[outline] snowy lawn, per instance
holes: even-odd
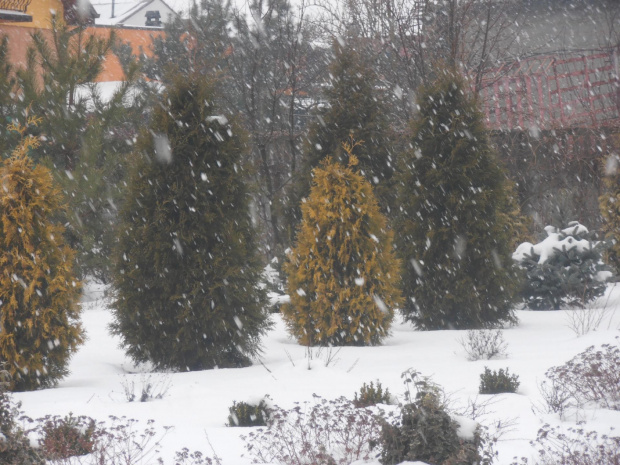
[[[214,370],[190,373],[148,374],[144,367],[136,368],[118,347],[118,340],[108,334],[107,326],[112,318],[101,287],[88,286],[83,301],[83,321],[89,338],[71,361],[71,374],[54,389],[15,394],[27,416],[36,418],[51,414],[85,415],[104,421],[111,415],[136,419],[145,424],[148,419],[153,419],[158,430],[164,433],[164,426],[171,426],[161,443],[161,455],[166,463],[171,463],[175,452],[185,447],[221,457],[223,465],[250,464],[251,460],[240,436],[248,434],[248,428],[226,428],[228,409],[234,401],[253,401],[266,394],[279,406],[289,408],[299,401],[313,401],[313,393],[331,400],[342,395],[352,399],[363,383],[378,380],[401,400],[404,390],[401,373],[410,368],[432,377],[461,405],[478,395],[481,374],[486,366],[492,369],[506,368],[518,375],[521,383],[518,393],[497,395],[485,421],[517,419],[513,429],[503,436],[498,446],[500,464],[510,464],[515,456],[535,457],[529,443],[543,424],[574,426],[578,420],[586,420],[586,428],[608,433],[611,426],[620,426],[620,411],[590,409],[580,412],[579,416],[561,420],[556,414],[545,414],[538,386],[548,368],[564,363],[589,346],[615,342],[620,333],[620,285],[615,285],[595,304],[606,309],[605,317],[597,330],[579,337],[568,326],[571,310],[551,312],[518,311],[519,325],[504,331],[508,355],[500,359],[468,361],[459,340],[466,337],[466,331],[416,331],[409,324],[395,323],[391,336],[379,347],[343,347],[327,368],[324,363],[328,354],[326,350],[309,362],[306,349],[288,337],[285,326],[278,315],[273,315],[275,327],[264,340],[264,355],[250,368]],[[147,381],[170,384],[163,398],[144,402],[128,402],[124,387],[134,383],[138,398],[143,384]]]

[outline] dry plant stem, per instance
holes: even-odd
[[[615,282],[609,291],[606,299],[602,307],[595,307],[593,303],[582,309],[579,309],[568,311],[567,316],[567,326],[578,336],[584,335],[592,331],[596,331],[610,312],[609,301],[612,293],[611,291],[616,284]],[[614,316],[618,306],[615,306],[612,313],[609,316],[609,322],[607,328],[609,330]]]
[[[141,402],[144,402],[155,399],[161,399],[165,397],[172,385],[170,375],[161,373],[144,375],[143,373],[140,377],[139,396],[136,393],[136,383],[133,379],[129,379],[127,376],[123,376],[121,383],[124,395],[127,402],[133,402],[137,400]]]
[[[507,355],[507,343],[504,341],[503,332],[500,328],[495,330],[472,330],[468,331],[466,337],[458,340],[465,352],[469,361],[474,361],[484,359],[489,360],[494,357]]]
[[[373,411],[365,408],[356,409],[350,401],[344,398],[328,401],[315,395],[315,402],[300,404],[288,411],[276,406],[272,410],[268,428],[262,428],[252,432],[244,438],[246,450],[253,456],[253,463],[276,463],[282,465],[302,465],[310,463],[328,463],[336,465],[347,465],[356,460],[367,460],[371,458],[370,444],[378,439],[380,431],[380,423]]]
[[[340,359],[337,357],[340,352],[342,347],[335,348],[331,346],[319,346],[315,348],[311,346],[307,346],[306,349],[307,369],[310,370],[312,369],[312,361],[322,359],[324,365],[327,369],[327,367],[336,365]],[[291,363],[295,366],[293,362],[291,359]]]
[[[537,439],[531,443],[538,451],[538,460],[532,463],[536,465],[615,465],[620,464],[620,437],[602,434],[594,431],[586,431],[581,424],[577,427],[561,430],[546,424],[538,432]],[[523,457],[519,461],[515,461],[510,465],[526,465],[530,463],[527,458]]]
[[[596,331],[599,327],[604,319],[607,315],[609,309],[607,307],[599,308],[586,308],[583,309],[569,310],[567,314],[567,326],[578,336],[582,336],[592,331]]]
[[[97,426],[96,436],[91,454],[86,455],[69,457],[47,462],[51,465],[145,465],[164,464],[159,455],[159,448],[161,441],[166,435],[170,427],[165,427],[163,432],[156,432],[153,420],[149,420],[143,429],[138,428],[138,420],[122,418],[111,416],[109,423],[100,422]]]
[[[549,412],[558,413],[562,417],[569,408],[583,409],[588,403],[593,403],[601,407],[614,410],[620,409],[620,345],[616,344],[604,344],[598,348],[590,347],[563,365],[549,369],[545,375],[549,379],[540,384],[540,390]],[[619,336],[615,339],[620,340]]]

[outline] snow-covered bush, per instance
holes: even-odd
[[[528,242],[520,244],[512,257],[525,272],[526,277],[522,291],[522,298],[529,308],[537,310],[558,309],[564,305],[575,305],[582,307],[588,302],[603,294],[607,280],[611,277],[610,269],[602,262],[602,254],[606,243],[597,240],[587,228],[577,222],[570,222],[567,228],[560,230],[552,226],[545,227],[547,238],[535,245]]]
[[[459,342],[465,351],[469,361],[476,361],[481,359],[485,359],[489,360],[496,356],[505,356],[507,353],[507,345],[503,337],[503,332],[500,328],[493,330],[471,330],[467,332],[467,336],[459,340]]]
[[[586,431],[583,427],[569,428],[563,431],[545,424],[538,432],[536,440],[531,443],[538,451],[538,460],[530,463],[527,458],[522,457],[519,462],[515,461],[510,465],[590,465],[597,464],[616,465],[620,463],[620,436],[611,436],[592,431]]]
[[[94,419],[88,417],[82,416],[75,417],[70,414],[64,417],[56,416],[48,416],[39,420],[41,437],[39,441],[42,455],[49,461],[56,461],[66,459],[75,456],[81,456],[93,452],[97,438],[104,433],[98,426]]]
[[[422,376],[413,369],[402,374],[407,388],[406,398],[409,402],[400,409],[400,417],[394,422],[384,421],[380,438],[378,443],[381,449],[381,463],[385,465],[399,464],[405,461],[419,461],[435,464],[484,463],[480,454],[481,443],[478,425],[475,421],[451,415],[446,404],[446,400],[441,388],[428,378]]]
[[[580,408],[589,403],[593,403],[602,407],[615,410],[620,410],[620,346],[616,344],[604,344],[600,348],[590,347],[563,365],[551,368],[545,373],[546,379],[540,386],[541,393],[549,411],[562,415],[567,408]]]
[[[372,445],[377,443],[381,429],[380,421],[370,408],[356,408],[351,401],[344,398],[329,401],[316,396],[315,402],[300,404],[289,410],[274,406],[270,412],[269,426],[252,432],[244,439],[246,448],[256,463],[270,463],[282,465],[299,465],[316,464],[347,465],[357,460],[369,460],[372,456]]]
[[[233,405],[229,409],[229,413],[227,426],[232,427],[266,426],[269,415],[269,407],[264,398],[257,402],[239,402],[233,401]]]

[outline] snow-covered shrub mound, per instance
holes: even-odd
[[[604,293],[605,283],[611,276],[609,269],[602,261],[602,252],[606,246],[604,242],[595,240],[594,235],[584,226],[576,222],[570,222],[567,228],[560,230],[552,226],[545,227],[547,237],[536,245],[526,242],[519,245],[512,257],[525,272],[526,277],[522,295],[524,301],[529,308],[539,310],[558,309],[563,305],[576,305],[580,307]]]
[[[562,418],[566,410],[573,409],[581,409],[588,406],[597,406],[608,409],[620,411],[620,337],[616,337],[617,342],[613,344],[604,344],[598,347],[592,346],[577,355],[563,365],[550,368],[545,374],[546,380],[541,383],[540,390],[549,412],[559,413]]]

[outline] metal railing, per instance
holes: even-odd
[[[15,11],[21,12],[25,13],[29,4],[31,3],[31,0],[0,0],[0,9]]]
[[[488,126],[492,129],[501,130],[520,128],[525,129],[533,125],[543,129],[557,127],[590,127],[604,125],[620,118],[620,84],[618,74],[618,49],[611,50],[594,50],[575,53],[563,53],[534,57],[494,69],[485,74],[481,91],[482,104]]]

